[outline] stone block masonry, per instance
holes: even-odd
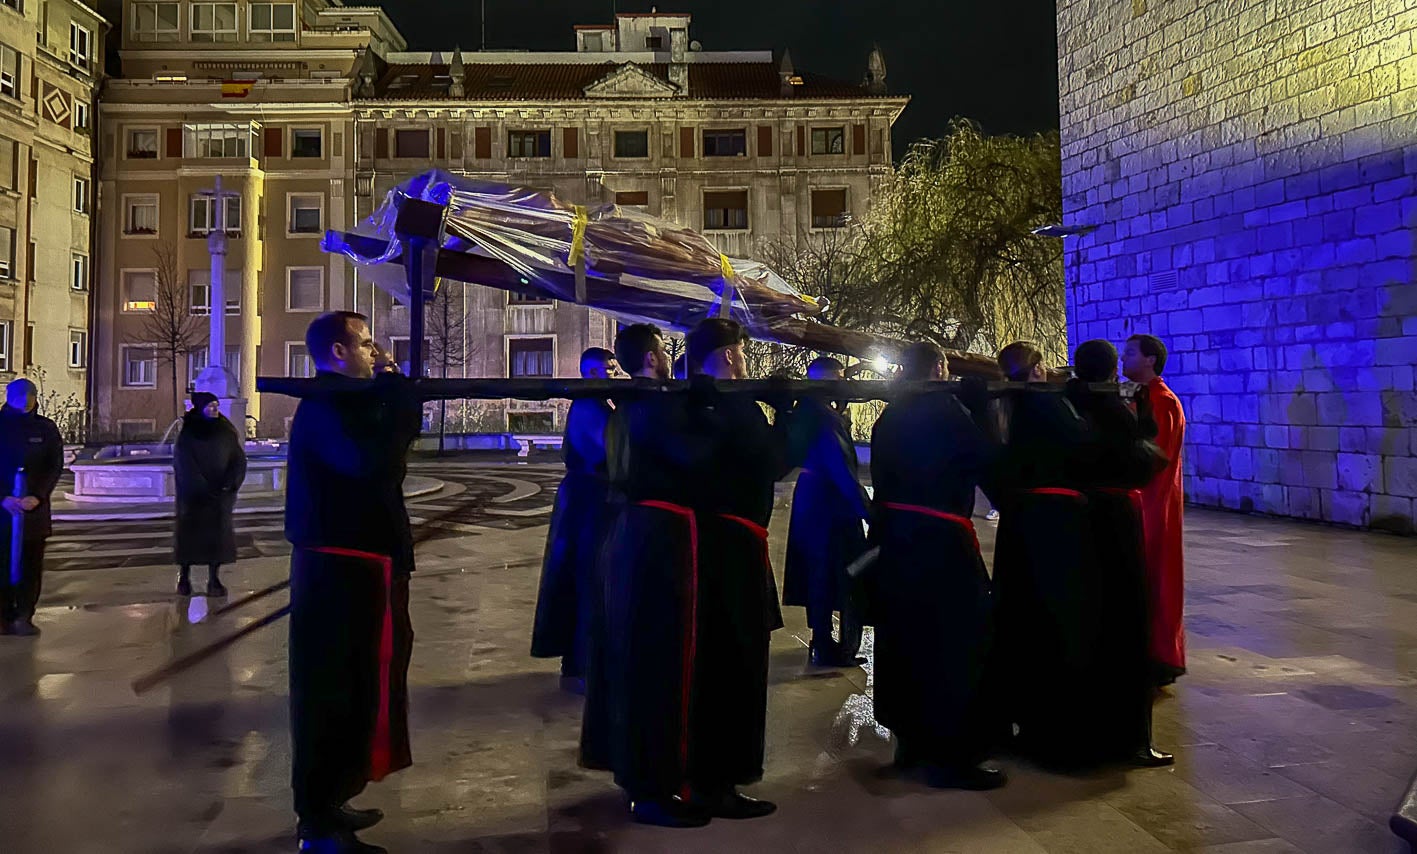
[[[1184,403],[1191,423],[1185,459],[1188,498],[1194,503],[1412,533],[1417,526],[1417,140],[1417,6],[1410,0],[1060,0],[1057,4],[1065,223],[1098,227],[1067,244],[1069,332],[1072,342],[1150,332],[1166,340],[1172,354],[1165,375]]]

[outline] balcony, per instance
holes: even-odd
[[[554,310],[552,304],[539,304],[535,305],[508,305],[507,334],[551,334],[554,330]]]
[[[705,231],[704,236],[724,255],[735,258],[751,257],[752,253],[752,232],[747,230],[739,231]]]

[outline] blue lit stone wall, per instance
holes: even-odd
[[[1070,340],[1104,337],[1119,342],[1136,331],[1157,334],[1172,348],[1166,378],[1182,399],[1190,420],[1185,463],[1188,496],[1193,503],[1412,532],[1417,494],[1417,393],[1417,276],[1417,6],[1410,0],[1253,0],[1057,0],[1065,223],[1098,225],[1096,233],[1066,243]]]

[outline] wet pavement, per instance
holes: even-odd
[[[750,792],[779,802],[778,815],[754,822],[716,822],[703,830],[673,831],[629,825],[609,778],[575,765],[580,700],[557,691],[557,665],[526,654],[555,467],[452,464],[419,471],[449,482],[446,492],[421,499],[414,511],[425,537],[412,587],[416,644],[411,680],[415,767],[367,791],[358,804],[383,808],[389,819],[363,836],[396,852],[857,852],[1151,852],[1399,852],[1384,823],[1417,766],[1417,544],[1413,540],[1195,510],[1188,511],[1190,673],[1157,704],[1156,743],[1178,754],[1175,768],[1060,776],[1009,760],[1010,786],[992,793],[936,792],[876,775],[891,756],[888,738],[872,721],[867,670],[817,671],[807,669],[801,609],[787,609],[788,628],[773,636],[766,779]],[[128,687],[132,678],[284,604],[284,594],[208,625],[206,599],[177,600],[165,556],[166,522],[61,527],[56,534],[36,641],[0,636],[0,852],[255,852],[295,850],[289,802],[284,629],[267,629],[166,687],[139,698]],[[233,598],[280,580],[287,572],[278,516],[244,518],[242,562],[225,576]],[[778,570],[785,545],[787,486],[772,529]],[[994,526],[976,519],[988,550]]]

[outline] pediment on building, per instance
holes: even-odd
[[[674,97],[680,93],[678,87],[656,76],[634,63],[624,63],[610,73],[585,87],[583,91],[588,98],[661,98]]]

